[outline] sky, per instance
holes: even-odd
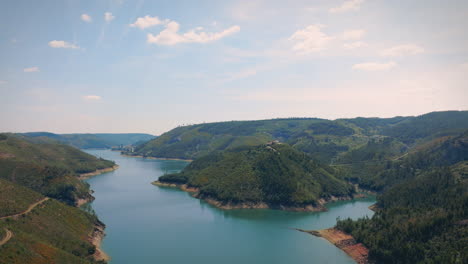
[[[385,117],[418,115],[433,111],[468,109],[468,0],[308,0],[183,1],[171,0],[80,0],[2,1],[0,12],[0,131],[11,132],[48,131],[57,133],[138,132],[158,135],[177,126],[206,122],[294,117],[316,117],[329,119],[359,117]]]

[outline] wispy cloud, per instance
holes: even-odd
[[[24,67],[23,72],[29,73],[34,72],[38,72],[40,71],[39,67],[27,67],[29,68],[25,68]]]
[[[345,40],[357,40],[362,38],[366,33],[366,31],[362,29],[358,29],[354,30],[350,30],[343,32],[342,37]]]
[[[147,34],[147,42],[149,43],[161,45],[175,45],[181,43],[207,43],[212,42],[236,33],[240,31],[240,27],[236,25],[228,28],[220,32],[213,33],[209,32],[205,32],[202,27],[198,27],[189,31],[185,33],[179,33],[180,26],[176,21],[172,21],[166,24],[166,28],[157,35],[150,34],[152,33]]]
[[[158,16],[153,17],[146,15],[147,16],[137,18],[137,20],[133,23],[128,26],[133,27],[137,27],[143,30],[143,29],[159,25],[166,24],[170,21],[166,20],[162,20],[157,17]]]
[[[347,43],[343,44],[343,48],[347,50],[351,50],[359,48],[367,47],[369,46],[366,42],[360,41],[355,42]]]
[[[292,34],[289,40],[294,42],[292,49],[297,52],[306,54],[308,53],[317,52],[325,49],[329,43],[333,38],[329,36],[322,31],[323,25],[318,24],[314,25],[310,25],[303,29],[299,30]]]
[[[48,45],[53,48],[58,48],[75,49],[79,49],[80,47],[74,44],[66,42],[67,41],[57,40],[53,40],[49,42]]]
[[[115,19],[115,16],[112,16],[114,15],[110,12],[105,12],[104,15],[104,19],[106,22],[110,22]]]
[[[425,51],[425,49],[415,44],[403,44],[405,45],[400,45],[389,48],[382,51],[382,56],[391,57],[399,57],[409,55],[414,55],[422,53],[426,52]]]
[[[92,22],[92,19],[90,15],[86,14],[82,14],[80,17],[82,21],[89,23]]]
[[[329,9],[329,12],[332,13],[336,14],[339,13],[343,13],[351,11],[356,11],[360,9],[360,7],[364,2],[364,0],[348,0],[344,2],[340,5],[340,6],[332,8]]]
[[[97,101],[101,100],[101,96],[95,95],[85,95],[87,96],[83,96],[82,99],[84,99],[86,101]]]
[[[4,80],[0,80],[0,85],[3,85],[8,83],[8,82]]]
[[[373,71],[382,71],[389,70],[393,68],[398,65],[394,62],[392,61],[387,63],[369,62],[352,65],[354,66],[352,68],[356,70]]]

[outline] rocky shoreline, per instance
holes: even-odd
[[[288,211],[299,212],[320,212],[327,211],[327,209],[324,205],[329,202],[349,200],[356,198],[364,197],[364,194],[357,194],[353,196],[339,197],[332,196],[327,199],[322,198],[318,200],[318,204],[314,205],[310,204],[299,206],[295,206],[276,204],[271,204],[263,202],[248,202],[236,203],[221,201],[217,200],[212,197],[206,196],[199,193],[199,189],[194,187],[188,186],[187,184],[171,183],[165,182],[155,181],[151,183],[157,186],[175,188],[192,193],[193,197],[200,199],[220,209],[228,210],[237,209],[271,209]]]
[[[103,223],[98,220],[99,221],[95,224],[94,229],[90,237],[89,238],[89,242],[95,246],[95,251],[93,255],[93,258],[97,261],[103,261],[108,262],[111,258],[101,249],[101,245],[102,241],[105,236],[105,231],[104,233],[105,226]]]
[[[103,169],[99,169],[92,172],[87,173],[83,173],[79,175],[79,179],[82,180],[88,179],[94,176],[109,172],[113,171],[119,168],[119,166],[117,165],[113,165],[115,166]]]

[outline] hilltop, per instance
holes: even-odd
[[[354,188],[336,176],[336,171],[330,167],[314,161],[305,153],[297,150],[286,144],[272,143],[251,147],[244,147],[222,152],[215,152],[195,160],[180,173],[161,176],[156,184],[163,185],[178,185],[185,189],[197,191],[196,196],[222,208],[277,208],[289,210],[324,210],[323,204],[327,201],[338,199],[350,199],[354,194]]]

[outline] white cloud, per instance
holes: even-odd
[[[342,13],[350,11],[354,11],[359,10],[361,5],[364,1],[365,0],[348,0],[344,2],[338,7],[330,8],[329,11],[331,13]]]
[[[30,67],[28,68],[24,68],[23,71],[27,73],[34,72],[39,72],[39,70],[40,72],[39,67]]]
[[[111,12],[105,12],[104,14],[104,18],[106,22],[109,22],[115,19],[115,15],[114,17]]]
[[[358,41],[357,42],[345,43],[343,44],[343,48],[347,50],[351,50],[364,47],[368,47],[369,46],[366,42]]]
[[[329,36],[320,30],[325,26],[317,24],[315,25],[310,25],[303,29],[296,31],[288,40],[295,42],[292,48],[293,50],[304,54],[321,51],[321,50],[325,49],[327,45],[333,38]]]
[[[357,29],[359,30],[351,30],[343,32],[342,37],[345,40],[356,40],[360,39],[365,35],[366,31],[361,29]]]
[[[398,57],[408,55],[413,55],[423,53],[425,52],[424,48],[414,44],[403,44],[405,45],[400,45],[392,47],[383,51],[381,56],[394,57]]]
[[[48,43],[49,46],[53,48],[58,48],[75,49],[79,49],[80,47],[73,44],[69,43],[65,41],[53,40]]]
[[[83,96],[82,98],[87,101],[96,101],[101,100],[101,96],[95,95],[85,95],[87,96]]]
[[[88,23],[92,22],[92,19],[90,15],[86,14],[82,14],[81,16],[81,20],[82,20]]]
[[[0,80],[0,85],[6,84],[9,82],[2,80]]]
[[[159,25],[166,24],[170,21],[166,20],[161,20],[157,17],[152,17],[148,15],[144,16],[146,17],[140,17],[132,24],[130,24],[130,27],[137,27],[141,29],[143,29]]]
[[[395,62],[391,61],[392,62],[384,63],[370,62],[357,64],[353,65],[353,67],[352,68],[356,70],[373,71],[382,71],[389,70],[393,68],[398,65]]]
[[[175,45],[181,43],[206,43],[215,41],[238,32],[240,31],[240,27],[236,25],[226,29],[220,32],[214,33],[208,32],[204,32],[202,27],[198,27],[187,32],[182,34],[178,33],[180,26],[177,22],[173,21],[166,24],[166,28],[157,35],[147,34],[147,42],[160,45]]]

